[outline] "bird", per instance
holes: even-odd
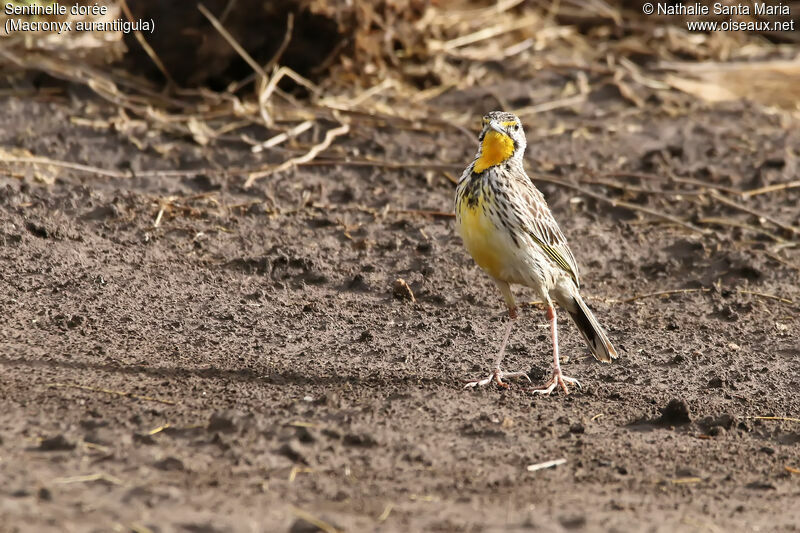
[[[482,117],[482,130],[478,138],[478,149],[473,161],[468,165],[458,180],[455,197],[456,226],[465,247],[477,264],[491,277],[501,293],[508,311],[508,318],[491,372],[487,377],[467,381],[465,387],[482,387],[494,381],[499,387],[508,387],[504,379],[529,377],[526,372],[505,372],[500,369],[512,327],[518,316],[518,308],[511,289],[512,284],[530,287],[545,305],[551,332],[553,359],[553,373],[543,387],[533,389],[534,394],[550,395],[558,386],[569,395],[568,384],[582,388],[579,380],[564,375],[560,366],[557,322],[554,302],[568,313],[596,359],[607,364],[619,356],[602,327],[581,296],[578,268],[575,258],[543,195],[536,187],[524,169],[524,154],[527,143],[521,120],[511,112],[493,111]]]

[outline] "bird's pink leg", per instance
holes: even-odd
[[[532,390],[534,394],[542,394],[549,395],[559,385],[566,394],[570,394],[566,383],[574,384],[581,388],[580,383],[576,379],[569,377],[563,375],[560,367],[558,343],[557,322],[554,308],[550,305],[547,309],[547,316],[551,326],[551,335],[553,346],[554,367],[552,376],[549,381],[545,384],[544,388]]]
[[[518,315],[516,306],[509,308],[509,319],[506,326],[501,346],[494,363],[491,373],[483,379],[471,380],[466,383],[465,388],[484,386],[493,381],[500,387],[508,388],[508,385],[502,379],[509,378],[524,377],[530,381],[526,372],[502,372],[500,366],[504,357],[504,353],[508,342],[513,324]]]

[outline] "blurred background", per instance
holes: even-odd
[[[201,4],[138,0],[134,2],[107,2],[109,13],[99,16],[32,17],[36,20],[70,19],[76,22],[144,21],[149,27],[124,33],[105,27],[89,31],[3,33],[2,64],[7,90],[66,90],[55,79],[80,85],[149,126],[192,138],[202,145],[219,140],[252,144],[260,137],[290,130],[292,120],[327,118],[335,111],[392,117],[406,122],[428,118],[440,126],[475,128],[475,113],[494,106],[517,111],[525,119],[556,108],[579,112],[584,104],[603,102],[606,112],[625,105],[633,109],[655,104],[667,110],[680,104],[683,93],[710,102],[746,100],[791,111],[797,111],[799,30],[774,31],[775,23],[793,27],[800,3],[779,3],[781,14],[757,14],[756,3],[721,2],[716,5],[741,15],[716,14],[712,3],[710,15],[664,15],[659,12],[694,5],[677,2],[661,2],[656,13],[647,16],[644,2],[506,0],[502,2],[395,0],[369,2],[310,0],[210,0]],[[756,23],[754,31],[696,31],[686,26],[693,21]],[[1,22],[20,16],[0,15]]]

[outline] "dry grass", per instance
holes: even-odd
[[[222,138],[268,149],[265,143],[278,138],[287,140],[297,135],[299,126],[309,130],[308,121],[325,130],[344,123],[381,121],[412,128],[416,120],[432,116],[428,101],[450,90],[485,85],[504,77],[525,79],[543,68],[586,73],[557,100],[540,102],[517,111],[525,116],[581,103],[595,85],[611,84],[618,87],[622,96],[639,107],[651,92],[672,88],[714,101],[747,96],[747,81],[755,77],[763,80],[770,104],[796,109],[798,61],[781,60],[782,46],[743,32],[687,33],[679,20],[642,17],[636,2],[613,6],[600,1],[563,1],[555,4],[522,0],[502,0],[492,5],[472,0],[427,3],[417,0],[390,0],[350,3],[316,0],[307,4],[308,12],[334,20],[345,44],[318,59],[317,69],[325,73],[312,81],[280,63],[283,53],[291,46],[294,16],[287,17],[285,35],[277,52],[265,65],[259,65],[217,16],[200,4],[196,6],[220,35],[252,69],[253,75],[223,91],[182,89],[171,83],[167,90],[130,72],[121,72],[108,66],[125,51],[121,33],[16,34],[6,37],[0,53],[0,64],[21,70],[42,72],[56,78],[87,86],[121,110],[122,116],[205,145]],[[439,116],[438,127],[473,128],[473,118],[454,108]],[[143,34],[136,34],[137,42],[169,80],[169,73]],[[105,18],[133,18],[124,1],[118,0]],[[307,96],[300,101],[280,89],[287,79],[304,89]],[[252,124],[264,127],[263,137],[256,139],[239,132]],[[705,61],[700,69],[686,58]]]

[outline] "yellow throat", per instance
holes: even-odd
[[[508,135],[492,130],[486,133],[482,142],[481,154],[474,166],[473,171],[477,173],[481,173],[488,168],[502,163],[511,157],[514,151],[514,142]]]

